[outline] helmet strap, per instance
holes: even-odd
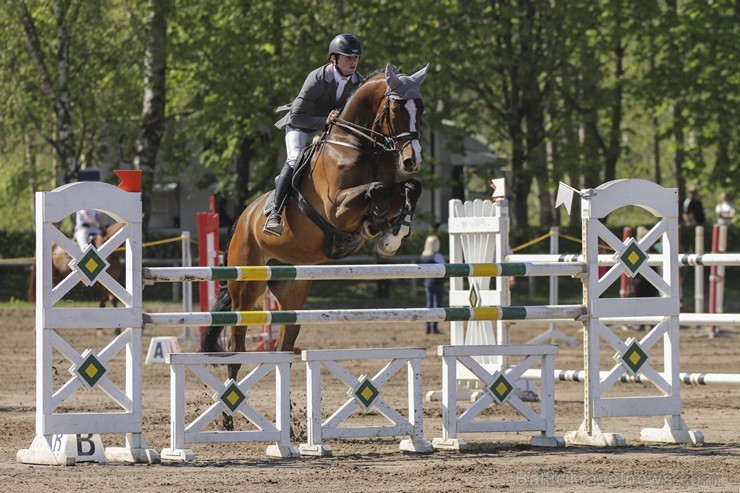
[[[333,53],[334,57],[334,58],[331,62],[333,65],[335,69],[341,76],[345,78],[349,78],[350,76],[346,74],[343,73],[338,64],[338,55]]]

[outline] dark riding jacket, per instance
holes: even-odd
[[[343,106],[349,97],[360,84],[364,78],[358,73],[353,74],[348,80],[340,98],[336,100],[336,93],[338,85],[333,72],[332,65],[328,63],[309,73],[304,82],[299,94],[291,104],[278,108],[278,111],[289,109],[291,110],[274,124],[281,129],[288,125],[303,130],[311,132],[323,130],[326,124],[326,118],[333,109]]]

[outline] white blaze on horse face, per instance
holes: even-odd
[[[413,100],[407,100],[405,106],[409,116],[409,132],[417,132],[416,123],[416,115],[417,111],[416,102]],[[415,166],[413,171],[417,171],[420,167],[422,162],[422,154],[421,145],[418,139],[411,140],[411,145],[414,152]]]

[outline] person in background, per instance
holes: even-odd
[[[442,306],[445,287],[445,278],[427,278],[423,280],[426,293],[426,308],[438,308]],[[431,264],[444,264],[446,259],[439,253],[440,245],[440,239],[435,235],[429,235],[426,239],[424,247],[419,262]],[[426,334],[440,334],[437,322],[426,322]]]
[[[715,208],[715,211],[717,219],[717,224],[721,226],[728,226],[731,224],[736,212],[734,205],[729,200],[726,192],[722,192],[719,196],[719,201]]]
[[[692,226],[703,226],[705,220],[705,216],[702,202],[698,192],[696,186],[692,186],[689,190],[689,195],[685,200],[683,206],[683,217],[686,224]]]
[[[90,238],[102,233],[104,227],[101,216],[96,210],[88,209],[76,211],[75,217],[74,238],[80,248],[81,249],[90,242]]]

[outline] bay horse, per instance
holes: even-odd
[[[368,77],[349,99],[337,119],[320,138],[307,165],[296,170],[293,182],[294,198],[286,204],[284,216],[285,229],[279,238],[262,232],[270,193],[264,194],[249,205],[234,224],[228,244],[225,266],[262,266],[280,264],[313,265],[348,256],[356,251],[369,239],[377,237],[375,251],[381,257],[390,257],[396,253],[404,236],[410,232],[410,224],[422,187],[416,179],[402,179],[402,175],[419,170],[423,160],[419,138],[423,107],[420,87],[430,65],[410,76],[397,73],[389,66]],[[309,293],[311,281],[284,281],[229,281],[215,302],[214,311],[241,311],[260,310],[259,304],[268,286],[284,311],[302,309]],[[275,346],[275,351],[292,351],[301,325],[283,325]],[[224,327],[216,326],[205,329],[200,345],[204,352],[224,351],[217,342]],[[244,352],[246,327],[231,327],[231,351]],[[229,377],[237,380],[239,365],[229,365]]]
[[[69,275],[72,271],[69,264],[72,260],[68,253],[54,241],[52,241],[52,285],[55,286]],[[94,287],[99,303],[99,307],[103,308],[109,303],[114,307],[118,306],[118,298],[108,291],[104,286],[99,283],[95,283]],[[124,223],[114,223],[106,228],[105,232],[94,236],[93,243],[96,248],[100,248],[104,243],[125,225]],[[115,252],[106,259],[109,264],[107,272],[116,280],[122,272],[122,264],[120,258],[121,252]],[[36,298],[36,262],[34,260],[28,285],[28,301],[34,302]]]

